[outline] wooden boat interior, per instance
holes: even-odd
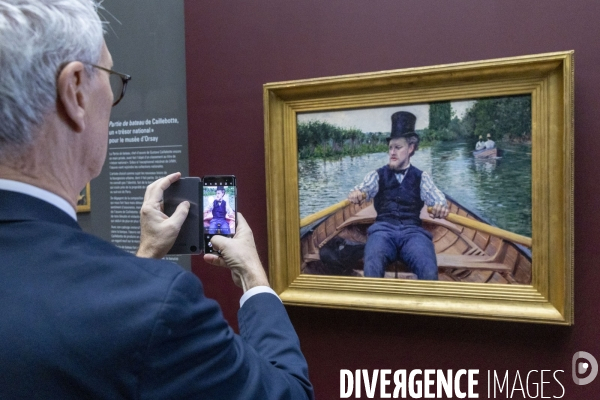
[[[421,211],[422,226],[432,234],[437,260],[440,280],[484,283],[531,284],[531,253],[524,247],[477,230],[460,226],[442,219],[431,218],[425,208]],[[366,244],[368,227],[375,221],[376,212],[370,200],[359,205],[349,204],[315,225],[301,239],[301,248],[302,258],[301,269],[303,273],[329,274],[327,266],[322,264],[320,254],[322,249],[335,238],[343,239],[345,243],[356,244]],[[417,278],[399,261],[389,265],[385,276],[390,278],[413,279]],[[476,220],[481,220],[450,200],[450,212]],[[352,276],[362,276],[362,265],[349,271]]]

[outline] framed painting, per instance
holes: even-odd
[[[270,280],[285,304],[572,325],[573,312],[573,51],[305,80],[264,84],[265,132]]]
[[[77,213],[84,212],[90,212],[91,210],[90,182],[88,182],[85,187],[86,188],[82,189],[78,197],[77,205],[76,209]]]

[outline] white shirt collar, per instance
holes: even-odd
[[[55,194],[35,186],[21,182],[4,179],[0,179],[0,189],[25,194],[39,199],[51,204],[60,209],[77,221],[76,211],[69,202]]]

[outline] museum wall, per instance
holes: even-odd
[[[600,151],[598,108],[600,104],[600,48],[599,2],[587,0],[528,2],[512,0],[403,1],[397,0],[306,0],[202,1],[185,1],[185,16],[190,175],[235,174],[238,178],[239,208],[252,227],[261,258],[268,268],[267,227],[262,84],[272,82],[443,64],[575,49],[575,325],[570,327],[300,307],[287,307],[310,367],[310,375],[319,399],[339,399],[340,369],[479,369],[482,383],[488,370],[510,371],[512,377],[518,369],[522,375],[531,370],[564,370],[558,377],[565,388],[566,398],[594,398],[600,391],[600,378],[586,386],[576,386],[571,378],[571,358],[576,351],[586,351],[600,358],[599,332],[600,328],[600,247],[599,178],[595,160]],[[218,300],[228,321],[235,327],[240,290],[231,283],[229,272],[206,264],[198,256],[192,260],[193,272],[202,279],[207,295]],[[487,397],[482,389],[479,397]],[[560,391],[544,395],[560,395]]]

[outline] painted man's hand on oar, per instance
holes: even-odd
[[[428,211],[431,217],[434,218],[445,218],[447,217],[449,213],[449,209],[445,204],[437,203],[432,207],[428,207]]]
[[[350,192],[348,196],[348,200],[351,202],[355,204],[360,204],[365,198],[366,196],[367,195],[359,190],[355,190],[351,192]]]

